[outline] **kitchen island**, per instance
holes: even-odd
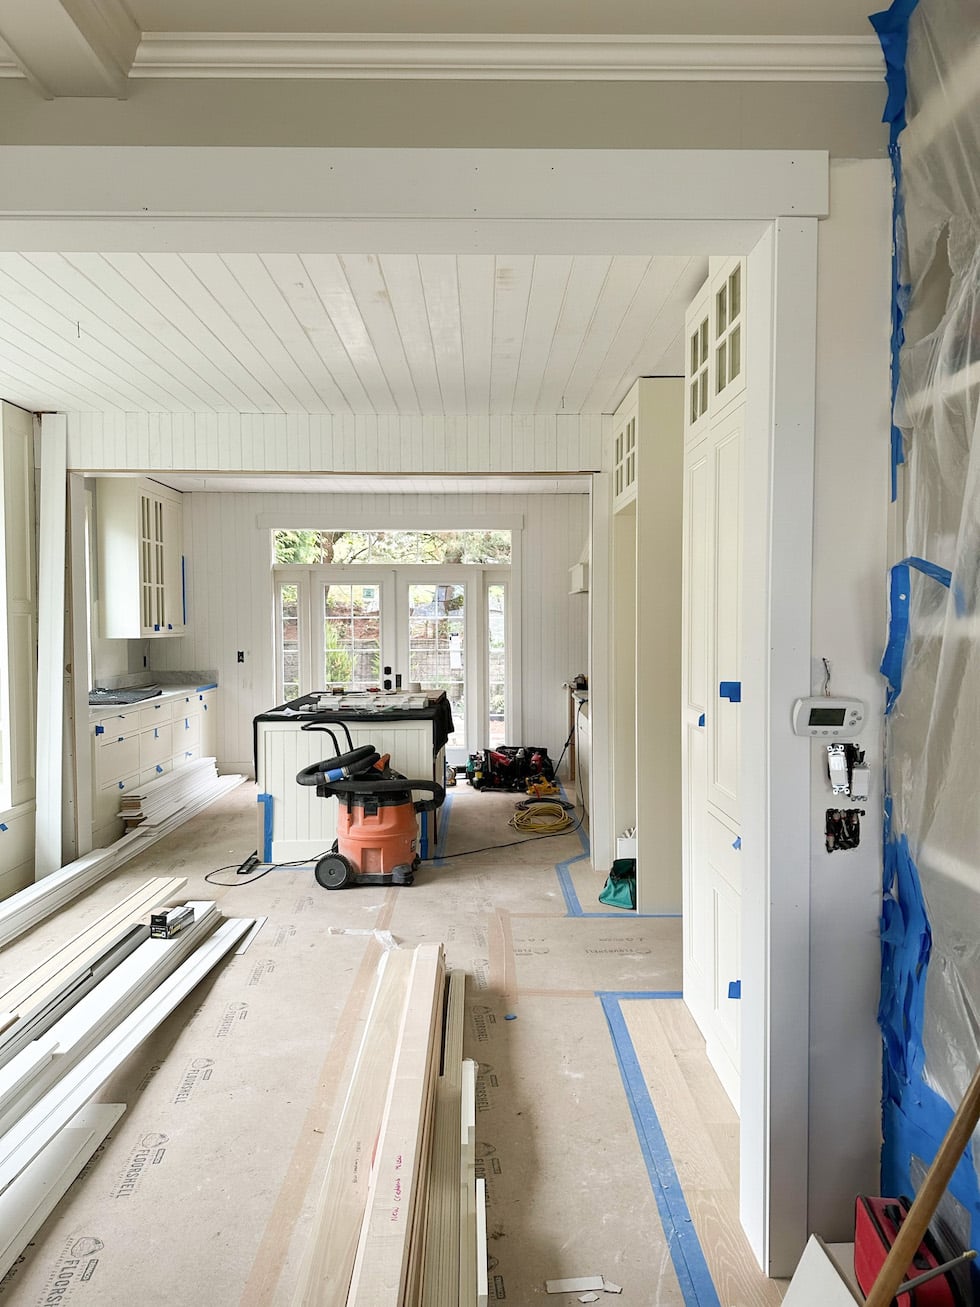
[[[317,797],[315,788],[298,786],[295,775],[308,765],[337,754],[327,727],[333,730],[340,753],[371,743],[380,755],[390,754],[390,767],[409,778],[445,782],[445,745],[453,730],[452,712],[444,691],[417,694],[373,694],[335,696],[327,692],[318,692],[290,701],[258,715],[253,721],[256,777],[259,789],[259,858],[266,863],[316,858],[329,850],[336,836],[337,799]],[[428,857],[438,837],[437,813],[420,815],[419,856]],[[350,733],[352,746],[348,746],[344,725]],[[419,791],[417,798],[432,797]]]

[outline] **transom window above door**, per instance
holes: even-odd
[[[280,564],[326,565],[368,564],[382,562],[390,564],[490,565],[505,566],[511,563],[511,532],[507,530],[455,530],[449,531],[395,530],[391,531],[343,530],[278,530],[273,533],[275,563]]]

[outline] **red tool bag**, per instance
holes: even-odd
[[[856,1201],[854,1259],[855,1274],[862,1293],[869,1293],[910,1206],[908,1199],[859,1196]],[[962,1300],[949,1273],[943,1273],[906,1293],[899,1291],[894,1300],[898,1307],[961,1307]],[[912,1280],[942,1264],[943,1259],[928,1233],[921,1244],[905,1276],[906,1280]]]

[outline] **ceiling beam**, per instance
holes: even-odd
[[[20,70],[45,98],[76,97],[125,98],[128,76],[140,39],[140,29],[122,0],[7,0],[0,0],[0,37]]]

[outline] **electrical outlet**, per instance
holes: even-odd
[[[237,653],[237,662],[242,665],[245,661],[245,652],[240,649]]]

